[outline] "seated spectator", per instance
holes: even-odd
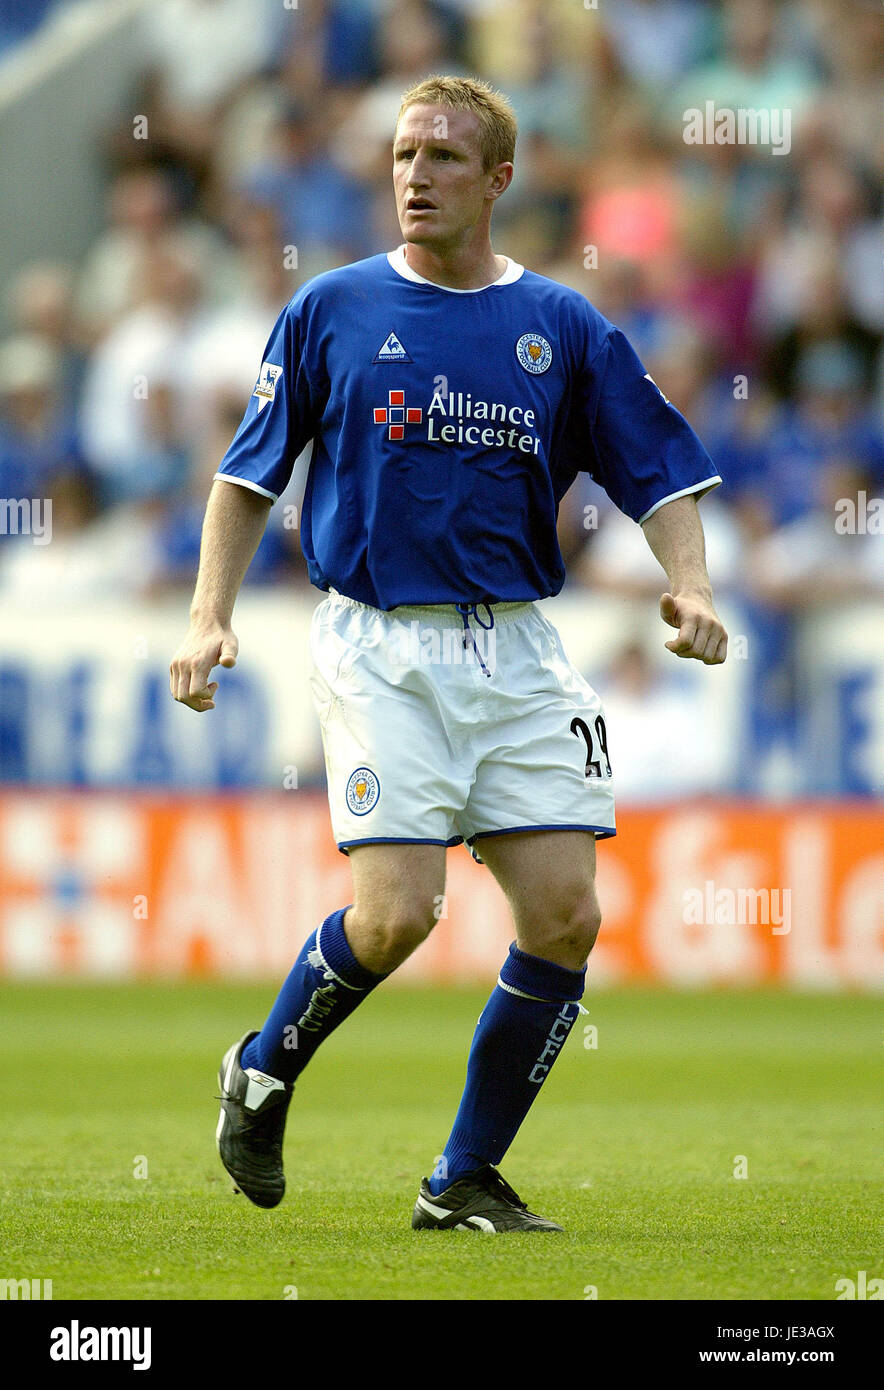
[[[816,504],[760,541],[748,556],[746,571],[751,593],[758,599],[775,608],[795,612],[884,594],[884,562],[882,558],[884,498],[875,498],[873,480],[850,460],[830,463],[824,470]]]
[[[201,277],[215,289],[229,274],[228,254],[218,231],[196,216],[183,217],[169,176],[158,168],[142,167],[120,173],[111,183],[107,197],[107,227],[89,252],[77,288],[77,312],[91,340],[96,342],[136,304],[140,296],[147,266],[159,247],[175,242],[194,262]]]
[[[599,15],[607,41],[625,78],[643,88],[663,93],[678,79],[710,54],[713,42],[713,16],[711,8],[701,0],[657,0],[656,4],[644,0],[617,0],[616,4],[599,6]]]
[[[674,89],[670,108],[678,120],[686,108],[704,109],[706,100],[714,100],[716,107],[789,110],[792,120],[797,123],[813,101],[822,83],[813,59],[793,38],[790,27],[789,7],[776,5],[773,0],[730,0],[721,13],[724,29],[723,52],[706,64],[697,64]]]
[[[744,532],[756,538],[774,526],[774,509],[768,492],[771,467],[770,440],[778,415],[778,404],[764,380],[753,376],[747,383],[747,394],[745,398],[720,385],[702,420],[701,433],[704,443],[726,484],[728,504],[737,517]]]
[[[338,259],[341,263],[364,256],[375,249],[370,220],[370,205],[366,190],[338,167],[328,147],[328,131],[325,116],[312,113],[306,108],[291,102],[274,129],[271,148],[263,152],[253,166],[241,177],[241,192],[255,204],[272,208],[283,244],[297,248],[299,259],[321,256],[328,263]]]
[[[761,241],[756,297],[753,312],[756,330],[764,339],[763,366],[778,392],[786,396],[794,387],[795,365],[800,348],[814,341],[838,339],[862,357],[866,386],[870,386],[884,327],[884,278],[880,273],[882,225],[866,175],[850,162],[840,137],[841,122],[831,129],[817,110],[796,152],[797,178],[791,203],[766,229]]]
[[[73,296],[75,279],[73,268],[63,264],[47,262],[31,262],[14,276],[8,290],[9,313],[14,331],[38,337],[55,351],[57,366],[57,379],[56,383],[60,414],[73,431],[87,359],[74,309]]]
[[[0,348],[0,495],[4,498],[31,498],[43,495],[47,478],[62,468],[77,469],[82,467],[78,441],[63,408],[60,386],[61,373],[59,357],[55,349],[41,337],[30,334],[8,339]]]
[[[101,480],[104,500],[109,503],[168,494],[186,485],[190,443],[183,429],[184,395],[180,374],[187,347],[204,323],[205,307],[200,267],[185,249],[173,242],[158,247],[146,261],[141,304],[122,319],[93,352],[85,385],[81,418],[83,448],[88,461]]]
[[[775,526],[782,526],[821,505],[826,494],[830,469],[847,463],[877,480],[884,480],[884,438],[868,407],[863,390],[862,361],[841,342],[817,342],[801,355],[797,369],[797,397],[795,403],[781,410],[768,442],[770,466],[760,483],[769,498]]]
[[[387,186],[388,202],[391,161],[390,149],[402,92],[414,82],[432,72],[458,72],[460,68],[452,52],[451,34],[438,8],[422,0],[393,0],[382,13],[379,34],[382,76],[355,100],[334,134],[331,149],[336,166],[359,184],[369,184],[381,178]]]
[[[154,91],[153,104],[154,136],[173,149],[178,149],[197,164],[205,158],[213,144],[216,121],[225,102],[235,90],[274,61],[280,51],[292,16],[279,0],[154,0],[139,12],[139,44]]]
[[[625,259],[643,268],[644,282],[653,297],[663,300],[671,294],[677,263],[682,191],[678,176],[648,108],[634,99],[626,99],[609,122],[604,150],[588,167],[584,181],[586,190],[579,221],[581,243],[595,247],[600,268],[610,261]]]

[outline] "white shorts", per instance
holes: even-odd
[[[484,630],[490,614],[483,604],[469,621],[470,637],[454,605],[401,606],[387,613],[334,593],[318,605],[311,626],[312,687],[322,730],[333,831],[340,850],[372,842],[432,843],[449,846],[496,834],[545,829],[587,830],[599,838],[615,835],[614,804],[604,716],[599,697],[566,658],[559,635],[534,603],[493,604],[493,629]]]

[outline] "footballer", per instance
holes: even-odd
[[[306,940],[260,1032],[248,1031],[223,1057],[217,1147],[235,1186],[260,1207],[274,1207],[284,1198],[283,1136],[294,1085],[318,1047],[428,937],[444,892],[447,848],[465,842],[499,882],[512,912],[514,940],[472,1037],[463,1095],[441,1158],[418,1188],[413,1229],[556,1232],[558,1224],[529,1210],[498,1170],[580,1012],[587,962],[601,922],[595,887],[596,841],[615,834],[611,765],[603,705],[569,659],[538,601],[561,591],[565,575],[556,532],[558,504],[580,471],[590,474],[642,531],[669,580],[660,615],[676,632],[665,645],[678,656],[717,665],[726,657],[727,637],[713,605],[697,499],[721,481],[699,439],[650,378],[630,344],[581,294],[532,272],[491,248],[492,209],[512,181],[517,125],[508,99],[479,80],[436,75],[411,87],[402,98],[393,144],[393,184],[403,243],[397,249],[319,275],[301,287],[279,315],[240,427],[220,465],[209,497],[189,631],[171,663],[171,694],[198,713],[215,708],[214,666],[233,667],[239,647],[231,625],[235,598],[269,516],[302,450],[313,441],[300,527],[310,579],[325,595],[313,617],[311,682],[322,732],[333,833],[352,868],[353,902],[330,913]]]

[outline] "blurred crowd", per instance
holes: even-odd
[[[390,184],[390,143],[402,89],[432,71],[478,73],[511,95],[520,124],[516,180],[494,212],[494,248],[584,294],[628,334],[655,380],[697,429],[727,484],[703,504],[715,588],[754,606],[772,628],[815,601],[884,593],[884,538],[858,526],[854,535],[835,531],[837,501],[884,495],[882,15],[874,0],[599,0],[596,7],[573,0],[299,0],[157,0],[138,15],[141,77],[102,146],[107,176],[104,230],[77,264],[30,263],[7,285],[9,335],[0,345],[0,497],[52,497],[53,546],[40,548],[5,539],[0,554],[0,596],[68,594],[151,594],[193,584],[208,484],[243,412],[272,322],[299,284],[323,269],[394,247],[400,239]],[[566,498],[560,528],[571,584],[658,597],[661,576],[637,529],[614,511],[587,477]],[[791,148],[684,142],[684,112],[712,100],[718,108],[786,109],[792,114]],[[246,582],[307,585],[297,535],[278,506]],[[147,139],[135,138],[132,113],[146,116]]]

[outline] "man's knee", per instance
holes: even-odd
[[[355,847],[350,851],[354,885],[354,904],[345,917],[344,927],[353,953],[362,965],[376,973],[385,974],[397,968],[426,938],[440,913],[445,883],[445,846],[402,844],[375,844]]]
[[[555,932],[554,939],[559,947],[574,951],[584,961],[593,949],[601,924],[601,913],[595,893],[590,890],[576,899],[561,918],[553,924]]]
[[[557,903],[549,904],[546,910],[533,921],[522,925],[520,946],[528,952],[564,965],[571,969],[581,969],[593,949],[601,924],[601,914],[594,888],[590,887],[564,897]]]
[[[349,911],[345,919],[345,929],[355,953],[362,963],[377,973],[388,973],[401,965],[428,936],[438,917],[438,905],[435,899],[417,897],[392,903],[376,902],[371,898],[357,903]]]

